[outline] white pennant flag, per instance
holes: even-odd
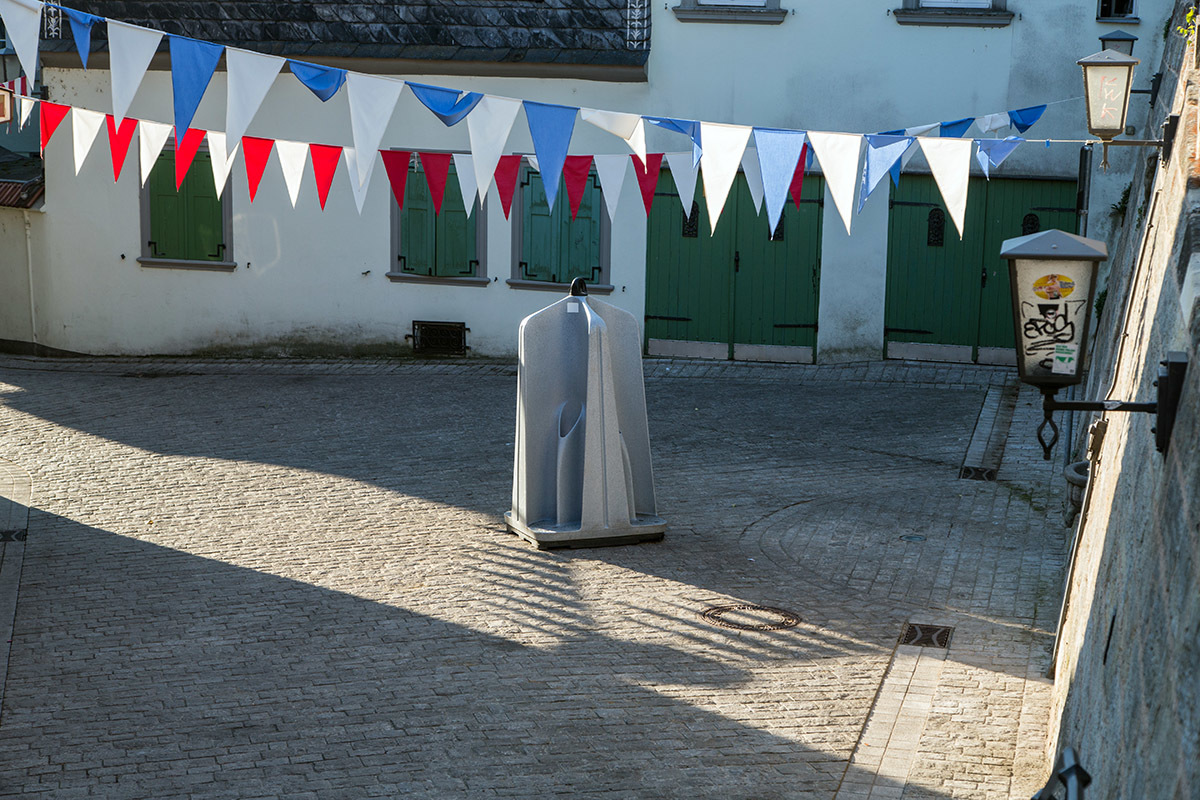
[[[83,163],[92,148],[101,127],[104,123],[105,117],[103,113],[80,108],[73,108],[71,113],[73,134],[73,150],[76,176],[79,174]]]
[[[485,95],[466,118],[468,126],[479,198],[483,201],[494,178],[494,173],[522,102],[514,99]]]
[[[971,157],[974,141],[970,139],[942,138],[925,137],[918,139],[947,209],[951,216],[959,233],[960,239],[963,235],[969,182]]]
[[[684,153],[669,153],[665,155],[671,174],[676,186],[685,216],[690,216],[694,199],[697,176],[697,166],[694,162],[692,151]]]
[[[172,125],[142,120],[138,126],[140,174],[143,188],[155,164],[173,129]]]
[[[933,130],[940,129],[940,123],[933,123],[907,128],[903,131],[905,135],[915,137],[923,136]],[[902,168],[907,166],[918,151],[915,140],[905,152],[902,157]]]
[[[472,156],[468,154],[455,153],[452,157],[466,215],[470,216],[473,212],[478,191]]]
[[[361,154],[363,158],[355,158],[359,170],[351,175],[352,181],[356,178],[360,185],[365,183],[373,167],[374,157],[367,157],[378,150],[404,86],[404,81],[390,78],[349,72],[346,81],[355,154]]]
[[[282,140],[276,140],[275,148],[278,155],[285,182],[293,208],[296,206],[309,153],[309,147],[307,143]]]
[[[760,162],[755,148],[746,147],[742,160],[742,167],[755,210],[756,215],[761,212],[764,195],[764,189]]]
[[[226,184],[237,152],[240,146],[240,141],[235,144],[231,152],[227,150],[227,138],[225,132],[213,131],[207,131],[207,138],[213,175],[217,198],[220,199]]]
[[[352,147],[344,147],[343,152],[350,181],[349,181],[358,213],[362,214],[371,176],[374,166],[374,158],[367,170],[367,180],[360,185],[353,177],[357,174],[358,167],[356,150]]]
[[[287,59],[230,47],[225,50],[227,77],[227,107],[225,133],[230,140],[240,143],[256,113]]]
[[[594,162],[599,179],[610,222],[615,220],[620,197],[631,162],[628,156],[618,154],[614,155],[598,155],[594,157]]]
[[[985,136],[993,131],[997,131],[1009,125],[1011,121],[1006,111],[1005,113],[988,114],[982,117],[976,118],[975,123],[980,130]]]
[[[701,140],[703,144],[703,153],[701,157],[705,194],[710,221],[711,231],[715,232],[716,225],[741,163],[743,154],[752,131],[752,127],[701,122]]]
[[[38,101],[34,99],[26,97],[18,97],[17,100],[19,111],[19,129],[23,129],[28,122],[30,116]]]
[[[41,24],[41,15],[43,4],[40,0],[0,0],[0,13],[8,39],[16,53],[25,74],[32,81],[36,75]]]
[[[863,139],[862,134],[820,132],[808,131],[808,141],[812,143],[816,157],[820,163],[827,187],[842,218],[848,235],[850,231],[855,192],[860,174],[859,168]]]
[[[640,115],[591,109],[581,109],[580,114],[583,120],[624,140],[633,153],[637,155],[643,164],[646,162],[646,150],[644,126],[644,121]]]
[[[115,122],[119,125],[129,108],[163,36],[162,32],[117,21],[109,20],[108,25],[113,114]]]

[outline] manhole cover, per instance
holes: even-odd
[[[801,621],[798,615],[782,609],[751,604],[731,604],[711,607],[701,612],[702,618],[716,625],[730,629],[756,631],[771,631],[792,628],[798,625]]]
[[[948,649],[954,627],[923,624],[906,623],[900,638],[899,643],[903,645],[913,645],[921,647],[928,647]]]

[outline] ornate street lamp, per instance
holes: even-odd
[[[1132,85],[1133,71],[1139,60],[1117,50],[1108,49],[1077,61],[1083,69],[1087,110],[1088,131],[1103,142],[1102,169],[1108,168],[1107,152],[1109,146],[1148,146],[1161,148],[1163,161],[1169,160],[1178,115],[1170,115],[1164,125],[1164,138],[1159,140],[1118,140],[1114,138],[1124,133]]]
[[[1044,419],[1036,431],[1046,461],[1058,439],[1058,429],[1053,419],[1053,411],[1134,411],[1158,414],[1156,445],[1161,453],[1167,449],[1187,362],[1183,353],[1170,353],[1159,371],[1157,402],[1097,401],[1059,401],[1054,397],[1060,388],[1081,383],[1087,350],[1087,340],[1099,262],[1108,258],[1105,243],[1054,229],[1003,241],[1000,256],[1008,261],[1019,379],[1038,388],[1043,396]],[[1048,425],[1053,433],[1049,441],[1045,440],[1044,431]]]

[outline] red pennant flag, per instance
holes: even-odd
[[[790,187],[790,192],[797,209],[800,209],[802,187],[807,160],[808,143],[805,143],[802,148]]]
[[[249,195],[250,201],[253,202],[271,152],[274,145],[274,139],[265,139],[247,136],[242,138],[242,149],[246,163]]]
[[[649,215],[657,186],[663,158],[663,153],[648,153],[645,166],[637,155],[631,155],[647,215]]]
[[[343,147],[309,143],[310,153],[317,185],[320,204],[322,210],[324,209],[326,202],[337,167],[342,154]]]
[[[592,155],[578,156],[567,155],[565,159],[563,170],[563,178],[570,204],[572,222],[574,221],[580,207],[590,174],[593,159]]]
[[[502,205],[505,218],[508,219],[518,179],[522,159],[522,155],[505,155],[500,157],[494,176],[495,183]]]
[[[177,191],[179,190],[190,166],[206,134],[206,130],[189,128],[185,133],[181,142],[176,131],[175,162],[175,174]]]
[[[132,118],[125,117],[118,128],[112,115],[106,115],[106,121],[112,161],[113,165],[114,181],[118,181],[133,135],[137,127],[138,121]]]
[[[435,215],[440,213],[441,207],[448,178],[448,172],[452,157],[450,153],[419,153],[420,160],[422,165],[435,209]]]
[[[71,107],[42,100],[40,111],[40,121],[41,148],[44,153],[45,147],[56,130],[69,111]]]
[[[403,210],[406,184],[411,162],[411,151],[384,150],[380,151],[393,194],[400,209]]]

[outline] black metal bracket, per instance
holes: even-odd
[[[1084,800],[1084,789],[1091,784],[1091,776],[1080,764],[1075,750],[1071,747],[1066,747],[1060,755],[1054,771],[1046,785],[1032,797],[1032,800],[1056,800],[1055,790],[1061,785],[1066,791],[1065,800]]]
[[[1156,147],[1161,151],[1161,161],[1164,163],[1169,161],[1171,157],[1175,135],[1178,127],[1179,119],[1179,114],[1172,114],[1167,117],[1162,124],[1162,138],[1155,140],[1128,140],[1114,139],[1102,141],[1102,159],[1100,167],[1105,172],[1109,167],[1107,154],[1109,146]]]

